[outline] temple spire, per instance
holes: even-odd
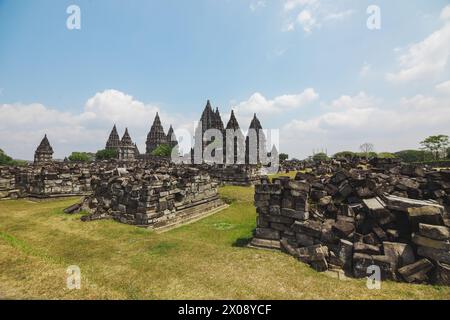
[[[240,129],[239,124],[235,116],[234,111],[233,109],[231,112],[230,118],[226,127],[226,129],[231,129],[236,130]]]
[[[119,148],[120,144],[120,138],[117,131],[116,124],[114,124],[106,144],[106,149],[115,149]]]
[[[35,164],[40,164],[50,162],[52,161],[53,150],[50,144],[46,134],[45,134],[43,139],[41,141],[35,152],[35,156],[34,160]]]
[[[128,131],[128,127],[127,129],[126,127],[125,132],[121,140],[121,145],[124,146],[132,146],[133,144],[133,143]]]
[[[159,113],[157,112],[152,125],[150,131],[147,136],[146,145],[146,152],[147,154],[151,154],[159,145],[163,144],[167,144],[167,136],[164,131],[159,115]]]

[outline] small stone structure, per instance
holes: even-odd
[[[421,167],[390,165],[384,163],[371,169],[341,168],[329,166],[333,174],[298,173],[295,180],[284,177],[274,179],[271,183],[266,177],[255,188],[255,205],[257,209],[257,226],[251,246],[280,249],[309,264],[318,271],[331,271],[339,275],[344,274],[359,278],[369,276],[368,269],[372,264],[380,268],[382,279],[386,279],[418,283],[423,282],[450,285],[450,220],[447,209],[450,204],[450,170],[425,172]],[[316,168],[323,171],[323,165]]]
[[[135,159],[138,154],[137,148],[136,144],[134,144],[129,134],[128,129],[127,127],[125,131],[125,132],[120,142],[120,146],[118,150],[118,152],[119,160],[124,161],[131,161]]]
[[[96,177],[91,180],[94,192],[92,197],[87,200],[87,207],[91,209],[91,214],[83,217],[83,221],[112,218],[123,223],[154,228],[156,229],[165,228],[194,219],[201,217],[215,209],[221,208],[225,205],[219,198],[217,184],[206,174],[195,168],[170,168],[172,169],[140,170],[129,172],[125,170],[118,170],[114,176],[108,179]]]
[[[198,167],[202,169],[201,170],[206,172],[213,178],[220,183],[224,185],[247,186],[254,185],[260,183],[260,178],[261,176],[259,167],[255,165],[226,165],[228,166],[220,165],[203,165]]]
[[[173,147],[178,144],[172,126],[170,126],[167,136],[165,133],[158,113],[157,113],[154,120],[150,130],[147,136],[146,145],[146,154],[151,155],[154,150],[159,146],[164,144]]]
[[[46,134],[35,151],[34,162],[36,164],[42,164],[49,163],[52,161],[53,151]]]

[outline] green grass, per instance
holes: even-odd
[[[227,209],[199,221],[161,234],[112,221],[80,222],[80,215],[66,215],[61,211],[77,199],[70,199],[35,202],[24,200],[0,202],[0,298],[41,299],[281,299],[450,299],[450,288],[385,282],[380,290],[368,290],[363,280],[340,281],[314,271],[308,266],[281,252],[245,248],[255,226],[256,213],[252,203],[253,187],[227,187],[220,189],[221,195],[231,204]],[[66,268],[71,265],[79,265],[82,276],[82,290],[66,290]]]

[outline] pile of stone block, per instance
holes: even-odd
[[[94,193],[87,201],[87,207],[91,209],[91,214],[83,217],[82,220],[87,221],[99,219],[113,219],[124,223],[155,228],[159,228],[178,223],[182,223],[192,218],[206,213],[223,205],[218,194],[218,184],[212,180],[210,176],[194,168],[186,168],[177,167],[173,168],[161,168],[154,170],[117,170],[113,176],[107,179],[96,177],[91,180]]]
[[[282,250],[309,264],[318,271],[331,270],[359,278],[367,276],[372,265],[379,267],[382,279],[419,283],[423,282],[449,285],[450,255],[449,229],[450,221],[448,214],[450,187],[449,171],[427,171],[415,166],[396,166],[392,163],[383,163],[383,167],[353,168],[345,169],[341,167],[328,166],[323,175],[323,168],[307,173],[298,173],[294,181],[286,177],[276,178],[271,181],[266,178],[261,179],[261,184],[255,187],[255,204],[258,216],[252,246]],[[330,169],[335,171],[331,174],[327,173]]]
[[[27,178],[28,184],[26,187],[28,196],[41,198],[62,196],[83,195],[90,194],[92,190],[90,182],[91,180],[91,169],[78,166],[68,167],[70,166],[57,166],[54,165],[41,168],[30,177]]]
[[[22,191],[18,187],[16,183],[16,168],[3,166],[0,166],[0,200],[5,199],[17,199],[22,195]]]

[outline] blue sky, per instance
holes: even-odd
[[[28,0],[0,0],[0,147],[15,157],[31,159],[35,148],[46,131],[58,158],[77,150],[95,151],[102,148],[113,122],[117,122],[121,132],[128,125],[132,137],[142,149],[155,112],[159,109],[167,131],[169,122],[180,128],[188,128],[198,119],[207,99],[220,108],[225,118],[235,109],[242,128],[246,129],[253,111],[259,114],[265,128],[280,129],[280,148],[293,156],[306,157],[315,148],[326,148],[330,153],[344,149],[357,150],[359,145],[368,141],[374,143],[378,152],[417,147],[420,140],[433,133],[448,134],[449,106],[448,90],[450,77],[448,62],[449,49],[449,1],[403,0],[392,1],[258,0],[128,1],[114,0],[78,1]],[[377,4],[381,10],[381,30],[369,30],[366,26],[368,5]],[[81,30],[68,30],[66,8],[74,3],[81,9]]]

